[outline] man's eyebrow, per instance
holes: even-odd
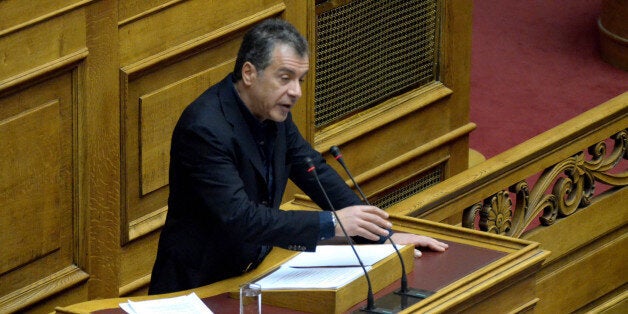
[[[296,75],[296,73],[293,69],[285,67],[282,67],[278,69],[278,72],[284,74],[282,73],[287,73],[291,75]],[[301,77],[301,78],[306,76],[309,72],[309,70],[306,70],[302,76]]]
[[[293,70],[289,68],[285,67],[282,67],[278,69],[278,72],[284,73],[288,73],[294,75],[297,73]]]

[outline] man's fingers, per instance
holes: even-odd
[[[392,223],[387,220],[388,213],[374,206],[362,205],[358,205],[345,208],[337,212],[339,216],[338,218],[344,227],[349,236],[360,236],[370,240],[377,241],[380,236],[388,236],[388,229],[392,227]]]
[[[360,206],[362,207],[362,211],[365,212],[372,214],[374,214],[384,219],[387,219],[389,216],[389,214],[385,211],[374,206],[367,205],[365,206]]]

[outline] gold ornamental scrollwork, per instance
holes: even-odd
[[[499,234],[506,234],[510,232],[512,221],[512,202],[507,191],[500,191],[485,201],[482,210],[480,210],[480,219],[479,223],[480,229],[489,232]]]
[[[595,183],[599,182],[614,187],[620,187],[628,185],[628,169],[615,169],[622,159],[628,159],[628,130],[625,129],[610,137],[609,141],[603,141],[589,147],[587,151],[590,156],[587,160],[584,151],[578,153],[544,170],[531,190],[525,181],[521,181],[509,187],[508,191],[502,190],[487,198],[481,203],[474,204],[463,212],[463,226],[470,228],[475,228],[475,220],[479,214],[478,226],[480,230],[516,237],[520,236],[537,217],[542,225],[552,225],[559,219],[571,215],[580,209],[589,205],[595,192]],[[607,142],[613,142],[613,149],[611,153],[607,154]],[[514,209],[510,193],[514,193],[515,205]]]

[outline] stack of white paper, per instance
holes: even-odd
[[[163,314],[167,313],[188,314],[214,314],[198,297],[195,293],[193,293],[184,296],[169,298],[141,301],[134,302],[130,300],[126,303],[121,303],[120,306],[124,311],[130,314]]]
[[[271,274],[256,282],[264,290],[297,289],[336,289],[345,285],[360,277],[364,274],[361,267],[329,267],[307,268],[295,268],[287,266],[282,266]],[[366,271],[370,270],[370,266],[368,266]]]
[[[316,252],[302,252],[287,262],[275,271],[256,282],[265,290],[294,289],[337,289],[364,275],[363,271],[353,251],[349,245],[328,245],[317,247]],[[389,243],[380,245],[359,245],[355,247],[367,271],[375,264],[394,252],[394,248]]]

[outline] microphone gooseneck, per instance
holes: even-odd
[[[333,146],[329,149],[331,153],[334,157],[341,165],[351,180],[361,196],[364,203],[368,205],[371,205],[366,196],[361,189],[346,165],[342,157],[340,150],[337,146]],[[404,293],[408,292],[408,288],[407,277],[405,268],[405,264],[399,251],[396,245],[390,236],[388,236],[388,239],[392,245],[395,250],[398,257],[400,261],[401,267],[401,283],[399,293],[405,294]]]
[[[307,172],[311,173],[315,179],[330,208],[332,213],[335,217],[337,222],[341,229],[348,242],[354,253],[365,275],[367,282],[368,291],[367,296],[367,304],[365,310],[369,311],[374,309],[374,297],[371,283],[370,278],[366,269],[354,246],[353,241],[346,231],[341,221],[338,217],[335,209],[320,181],[317,174],[315,165],[313,163],[312,159],[306,156],[305,161],[307,165]]]

